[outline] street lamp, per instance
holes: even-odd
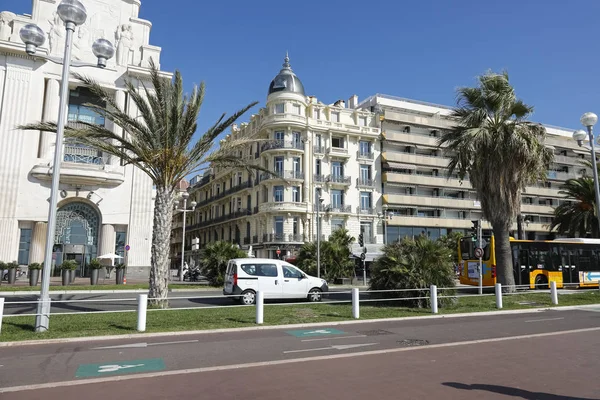
[[[47,56],[37,56],[43,59],[63,65],[59,101],[59,109],[54,157],[52,169],[52,179],[46,240],[41,292],[37,308],[35,328],[37,332],[47,331],[49,327],[50,301],[49,295],[50,273],[53,249],[57,210],[64,129],[69,92],[69,76],[70,66],[78,67],[83,66],[96,66],[103,69],[106,65],[106,61],[114,55],[114,47],[108,40],[99,39],[92,45],[92,51],[98,59],[98,64],[71,63],[72,39],[76,26],[83,24],[87,18],[86,9],[79,0],[64,0],[57,6],[57,13],[65,24],[66,33],[64,55],[63,59]],[[27,24],[20,31],[20,37],[25,44],[27,54],[34,55],[38,47],[45,43],[45,33],[35,24]]]
[[[596,157],[594,146],[593,126],[597,123],[598,118],[597,115],[591,112],[584,113],[580,120],[583,126],[587,127],[587,134],[590,145],[595,192],[596,206],[596,216],[598,220],[598,228],[600,231],[600,190],[598,176]],[[582,130],[578,130],[573,133],[573,139],[577,141],[578,145],[581,147],[586,136],[586,133]]]
[[[317,215],[316,213],[317,219],[317,277],[320,278],[320,249],[321,233],[321,229],[320,210],[322,206],[324,199],[320,196],[320,192],[319,190],[319,195],[317,207]]]
[[[194,200],[190,204],[191,208],[187,210],[187,200],[189,197],[189,192],[182,192],[183,203],[183,207],[180,209],[175,209],[183,213],[183,222],[182,245],[181,259],[180,272],[180,281],[184,281],[183,270],[184,265],[185,243],[186,218],[186,214],[188,211],[193,212],[197,204]]]
[[[382,220],[383,226],[383,244],[386,245],[387,243],[387,221],[391,214],[387,209],[387,206],[384,206],[383,211],[384,212],[378,212],[378,215],[377,213],[379,219]]]

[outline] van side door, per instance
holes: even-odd
[[[281,267],[275,261],[272,263],[257,263],[258,289],[264,293],[264,298],[281,298],[283,290]]]

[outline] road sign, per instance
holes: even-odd
[[[483,257],[484,252],[483,249],[478,247],[478,248],[475,249],[475,256],[476,258],[480,258]]]
[[[488,244],[488,242],[483,238],[482,237],[481,242],[477,241],[476,242],[476,247],[485,248]]]
[[[325,328],[323,329],[301,330],[297,330],[287,331],[286,333],[296,337],[305,337],[318,336],[335,335],[344,334],[344,332],[336,329],[330,328]]]
[[[78,367],[75,377],[77,378],[92,377],[126,374],[143,372],[164,370],[165,366],[162,358],[156,358],[154,359],[149,359],[111,362],[107,362],[100,364],[83,364]]]
[[[363,251],[363,253],[361,253],[360,257],[363,262],[366,258],[366,255]]]
[[[131,245],[126,245],[125,248],[126,251],[129,251],[131,247],[129,246]]]

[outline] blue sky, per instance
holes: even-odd
[[[205,81],[207,90],[199,125],[202,132],[223,112],[229,113],[255,100],[264,106],[268,85],[281,67],[285,51],[289,51],[292,67],[303,82],[308,94],[328,103],[357,94],[361,100],[376,92],[447,105],[454,105],[456,87],[475,84],[475,77],[489,69],[496,71],[507,70],[519,97],[536,108],[533,120],[574,129],[580,128],[579,117],[586,111],[600,112],[598,73],[598,51],[600,0],[509,0],[497,1],[465,0],[440,0],[355,2],[334,0],[291,2],[264,0],[256,1],[142,0],[140,17],[152,21],[151,43],[162,47],[162,69],[169,70],[180,69],[188,89],[194,83]],[[31,12],[31,2],[26,0],[3,0],[1,8],[20,13]]]

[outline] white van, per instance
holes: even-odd
[[[321,301],[322,292],[328,292],[328,286],[325,280],[308,275],[293,265],[283,260],[252,258],[241,258],[229,260],[225,276],[224,295],[239,295],[238,299],[243,304],[249,305],[255,303],[255,295],[258,290],[263,291],[265,299],[307,299],[313,302]]]

